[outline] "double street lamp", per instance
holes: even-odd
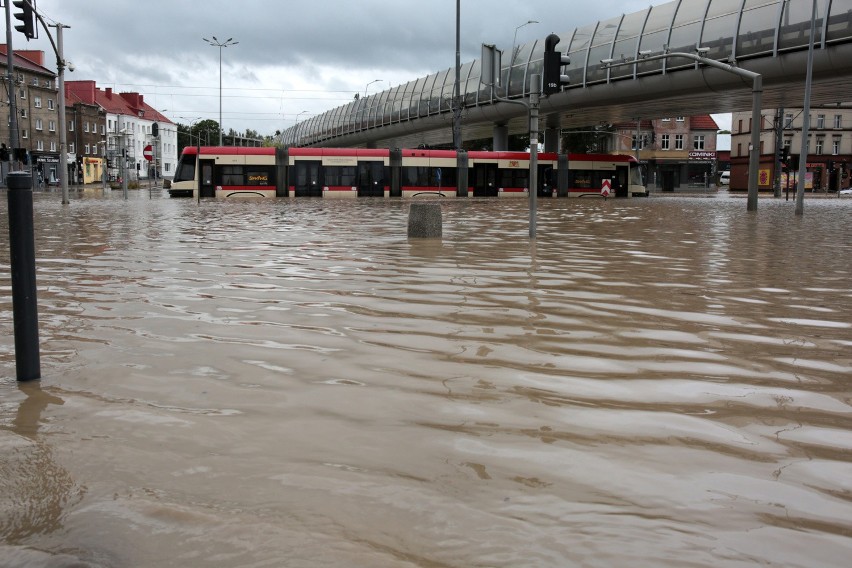
[[[220,77],[219,94],[219,145],[223,145],[222,138],[223,127],[222,122],[222,48],[237,45],[239,41],[233,41],[233,37],[221,42],[214,36],[210,36],[213,39],[201,38],[206,42],[212,46],[219,48],[219,73]]]

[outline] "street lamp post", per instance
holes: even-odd
[[[222,146],[222,133],[223,129],[222,122],[222,48],[237,45],[239,41],[233,41],[233,37],[221,42],[215,36],[211,36],[212,40],[207,38],[201,38],[206,42],[212,46],[219,48],[219,77],[220,81],[219,88],[219,145]]]
[[[606,69],[627,65],[636,65],[643,61],[650,61],[673,58],[686,58],[708,66],[723,70],[737,75],[752,80],[752,127],[751,140],[749,146],[749,168],[747,206],[747,211],[756,211],[758,202],[758,175],[760,151],[761,102],[762,96],[762,75],[757,73],[702,56],[707,52],[707,48],[698,47],[696,53],[676,52],[669,52],[667,47],[663,53],[656,54],[640,52],[638,58],[630,60],[621,60],[607,59],[601,60],[602,67]]]
[[[538,24],[539,22],[534,20],[530,20],[525,23],[518,26],[515,29],[512,46],[512,63],[514,63],[515,56],[516,56],[515,52],[515,48],[518,30],[528,25],[533,24]]]
[[[377,79],[368,83],[365,88],[365,92],[364,96],[366,97],[367,95],[367,91],[368,87],[374,83],[382,81],[381,79]]]

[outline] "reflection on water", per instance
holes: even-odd
[[[525,201],[443,201],[443,240],[407,240],[407,202],[397,200],[225,202],[155,199],[133,193],[130,200],[86,196],[63,208],[54,195],[36,194],[36,236],[43,391],[27,392],[15,382],[7,248],[0,251],[5,293],[0,312],[0,445],[0,552],[24,565],[74,566],[426,566],[845,566],[852,552],[852,417],[849,382],[852,370],[852,269],[848,231],[852,200],[808,200],[804,217],[795,219],[792,204],[763,199],[757,214],[746,213],[743,199],[540,200],[537,242],[529,243]],[[4,204],[0,230],[8,232]]]

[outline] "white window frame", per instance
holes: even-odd
[[[669,134],[662,134],[661,137],[661,150],[670,150],[670,143]]]
[[[42,131],[43,129],[43,121],[40,117],[35,120],[35,130],[38,131]]]
[[[705,149],[705,135],[693,135],[693,150],[701,151]]]
[[[823,153],[823,148],[824,138],[820,137],[816,139],[816,143],[815,154],[818,155],[822,155]]]
[[[51,132],[55,132],[56,130],[56,122],[53,120],[49,120],[48,123],[48,130]]]
[[[684,148],[684,135],[682,134],[676,134],[675,137],[675,150],[683,150]]]
[[[47,104],[48,102],[47,106],[49,110],[53,110],[55,109],[54,100],[52,99],[48,99]]]
[[[843,127],[842,126],[842,115],[840,114],[835,114],[834,117],[834,128],[838,129]]]
[[[37,95],[33,97],[33,103],[35,108],[42,108],[42,101],[41,96]]]

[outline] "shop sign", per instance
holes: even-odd
[[[690,151],[688,155],[690,160],[716,160],[716,151]]]

